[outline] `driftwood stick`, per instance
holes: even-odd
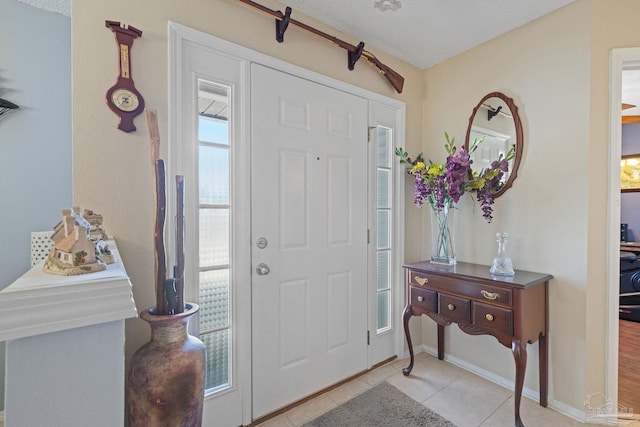
[[[177,298],[177,302],[176,313],[182,313],[184,309],[184,251],[184,239],[185,235],[184,222],[184,176],[180,175],[175,176],[176,182],[176,265],[174,273],[175,281],[175,287]]]
[[[150,142],[151,150],[151,162],[152,168],[155,167],[155,163],[159,158],[159,151],[160,139],[157,116],[157,112],[155,109],[151,109],[145,108],[145,116],[148,126]]]
[[[164,230],[166,207],[165,172],[163,160],[156,160],[155,165],[156,199],[155,225],[154,236],[155,248],[154,246],[156,274],[156,284],[155,288],[156,294],[156,314],[161,315],[167,314],[167,302],[165,296],[166,260],[164,241]]]
[[[156,110],[145,108],[145,115],[149,132],[150,146],[150,156],[153,175],[153,179],[155,194],[155,217],[154,240],[155,270],[154,286],[156,297],[156,314],[161,315],[168,314],[168,305],[165,288],[166,274],[166,258],[164,242],[164,229],[166,210],[166,197],[165,170],[164,163],[159,157],[159,150],[160,140],[158,123]]]

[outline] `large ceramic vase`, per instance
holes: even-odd
[[[127,382],[128,419],[130,427],[190,427],[201,426],[202,422],[206,360],[205,347],[199,339],[188,334],[187,328],[190,318],[198,312],[199,308],[198,304],[185,304],[185,312],[173,315],[154,315],[154,308],[142,312],[139,316],[150,324],[152,334],[151,340],[137,351],[132,358],[130,371]]]

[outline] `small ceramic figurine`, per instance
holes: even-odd
[[[62,221],[55,226],[51,239],[55,244],[49,253],[42,270],[47,273],[66,276],[83,274],[105,270],[106,264],[113,263],[113,256],[104,240],[107,236],[102,229],[102,217],[89,210],[81,212],[80,208],[74,207],[74,209],[62,209]]]
[[[496,234],[498,245],[498,252],[493,261],[492,265],[490,269],[490,273],[494,275],[507,276],[511,276],[515,274],[514,270],[513,270],[511,258],[507,256],[506,251],[507,233],[498,233]]]

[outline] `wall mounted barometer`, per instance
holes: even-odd
[[[105,21],[106,27],[111,29],[115,36],[119,52],[119,75],[116,83],[106,92],[106,100],[107,104],[112,111],[120,117],[120,122],[118,128],[125,132],[131,132],[137,130],[132,120],[144,110],[144,99],[138,90],[135,87],[131,72],[131,64],[130,57],[131,47],[135,38],[140,37],[143,32],[131,26],[121,25],[121,22],[109,21]]]

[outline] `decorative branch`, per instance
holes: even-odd
[[[155,245],[154,248],[155,257],[156,279],[156,312],[160,315],[168,314],[167,300],[165,296],[166,262],[166,258],[164,242],[164,229],[166,209],[165,173],[164,164],[164,160],[158,159],[155,163],[156,202],[154,238]]]
[[[180,175],[175,176],[176,182],[176,265],[174,269],[175,289],[177,302],[176,313],[182,313],[184,309],[184,301],[183,297],[184,289],[184,236],[185,232],[184,219],[184,177]]]
[[[184,178],[181,174],[176,176],[176,264],[173,269],[173,277],[167,278],[166,257],[164,239],[164,231],[166,212],[166,199],[165,168],[164,161],[159,158],[159,148],[160,140],[156,110],[150,109],[145,109],[145,115],[149,131],[151,150],[151,159],[153,167],[156,202],[154,238],[155,270],[156,315],[178,314],[184,311],[184,209]]]

